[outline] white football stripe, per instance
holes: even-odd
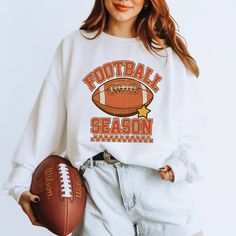
[[[146,88],[142,83],[141,85],[142,91],[143,103],[144,105],[147,101],[147,92]]]
[[[104,105],[105,105],[105,96],[104,85],[102,85],[99,90],[100,92],[100,103]]]

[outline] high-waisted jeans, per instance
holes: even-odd
[[[133,236],[137,235],[142,236],[189,236],[197,232],[193,231],[194,215],[192,209],[192,203],[191,196],[188,185],[185,181],[177,183],[172,182],[161,179],[157,170],[145,167],[135,165],[131,165],[119,162],[110,164],[103,160],[96,160],[88,159],[83,166],[85,169],[83,176],[84,182],[87,189],[87,198],[84,217],[81,223],[73,232],[71,236]]]

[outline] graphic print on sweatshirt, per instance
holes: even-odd
[[[153,143],[152,133],[153,119],[151,116],[151,111],[148,107],[154,98],[154,94],[158,92],[159,89],[157,85],[161,80],[163,78],[157,73],[153,75],[153,69],[141,63],[136,63],[130,60],[116,60],[103,64],[87,74],[83,79],[83,81],[91,92],[91,97],[94,105],[109,116],[101,117],[92,117],[90,120],[90,130],[91,136],[90,141],[95,142],[112,142]]]

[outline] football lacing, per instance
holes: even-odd
[[[69,174],[68,166],[66,164],[62,163],[59,164],[59,169],[61,185],[62,197],[68,197],[68,198],[72,197],[72,191],[71,182]]]
[[[127,91],[134,92],[134,94],[137,90],[137,87],[133,85],[116,85],[109,87],[109,91],[112,93],[117,92],[127,92],[125,91],[129,92]]]

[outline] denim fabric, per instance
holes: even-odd
[[[157,170],[145,167],[118,162],[113,164],[108,164],[107,162],[88,159],[81,168],[85,184],[88,192],[84,218],[74,231],[71,236],[133,236],[137,235],[142,236],[190,236],[191,226],[191,221],[193,214],[191,196],[186,182],[175,183],[161,179]]]

